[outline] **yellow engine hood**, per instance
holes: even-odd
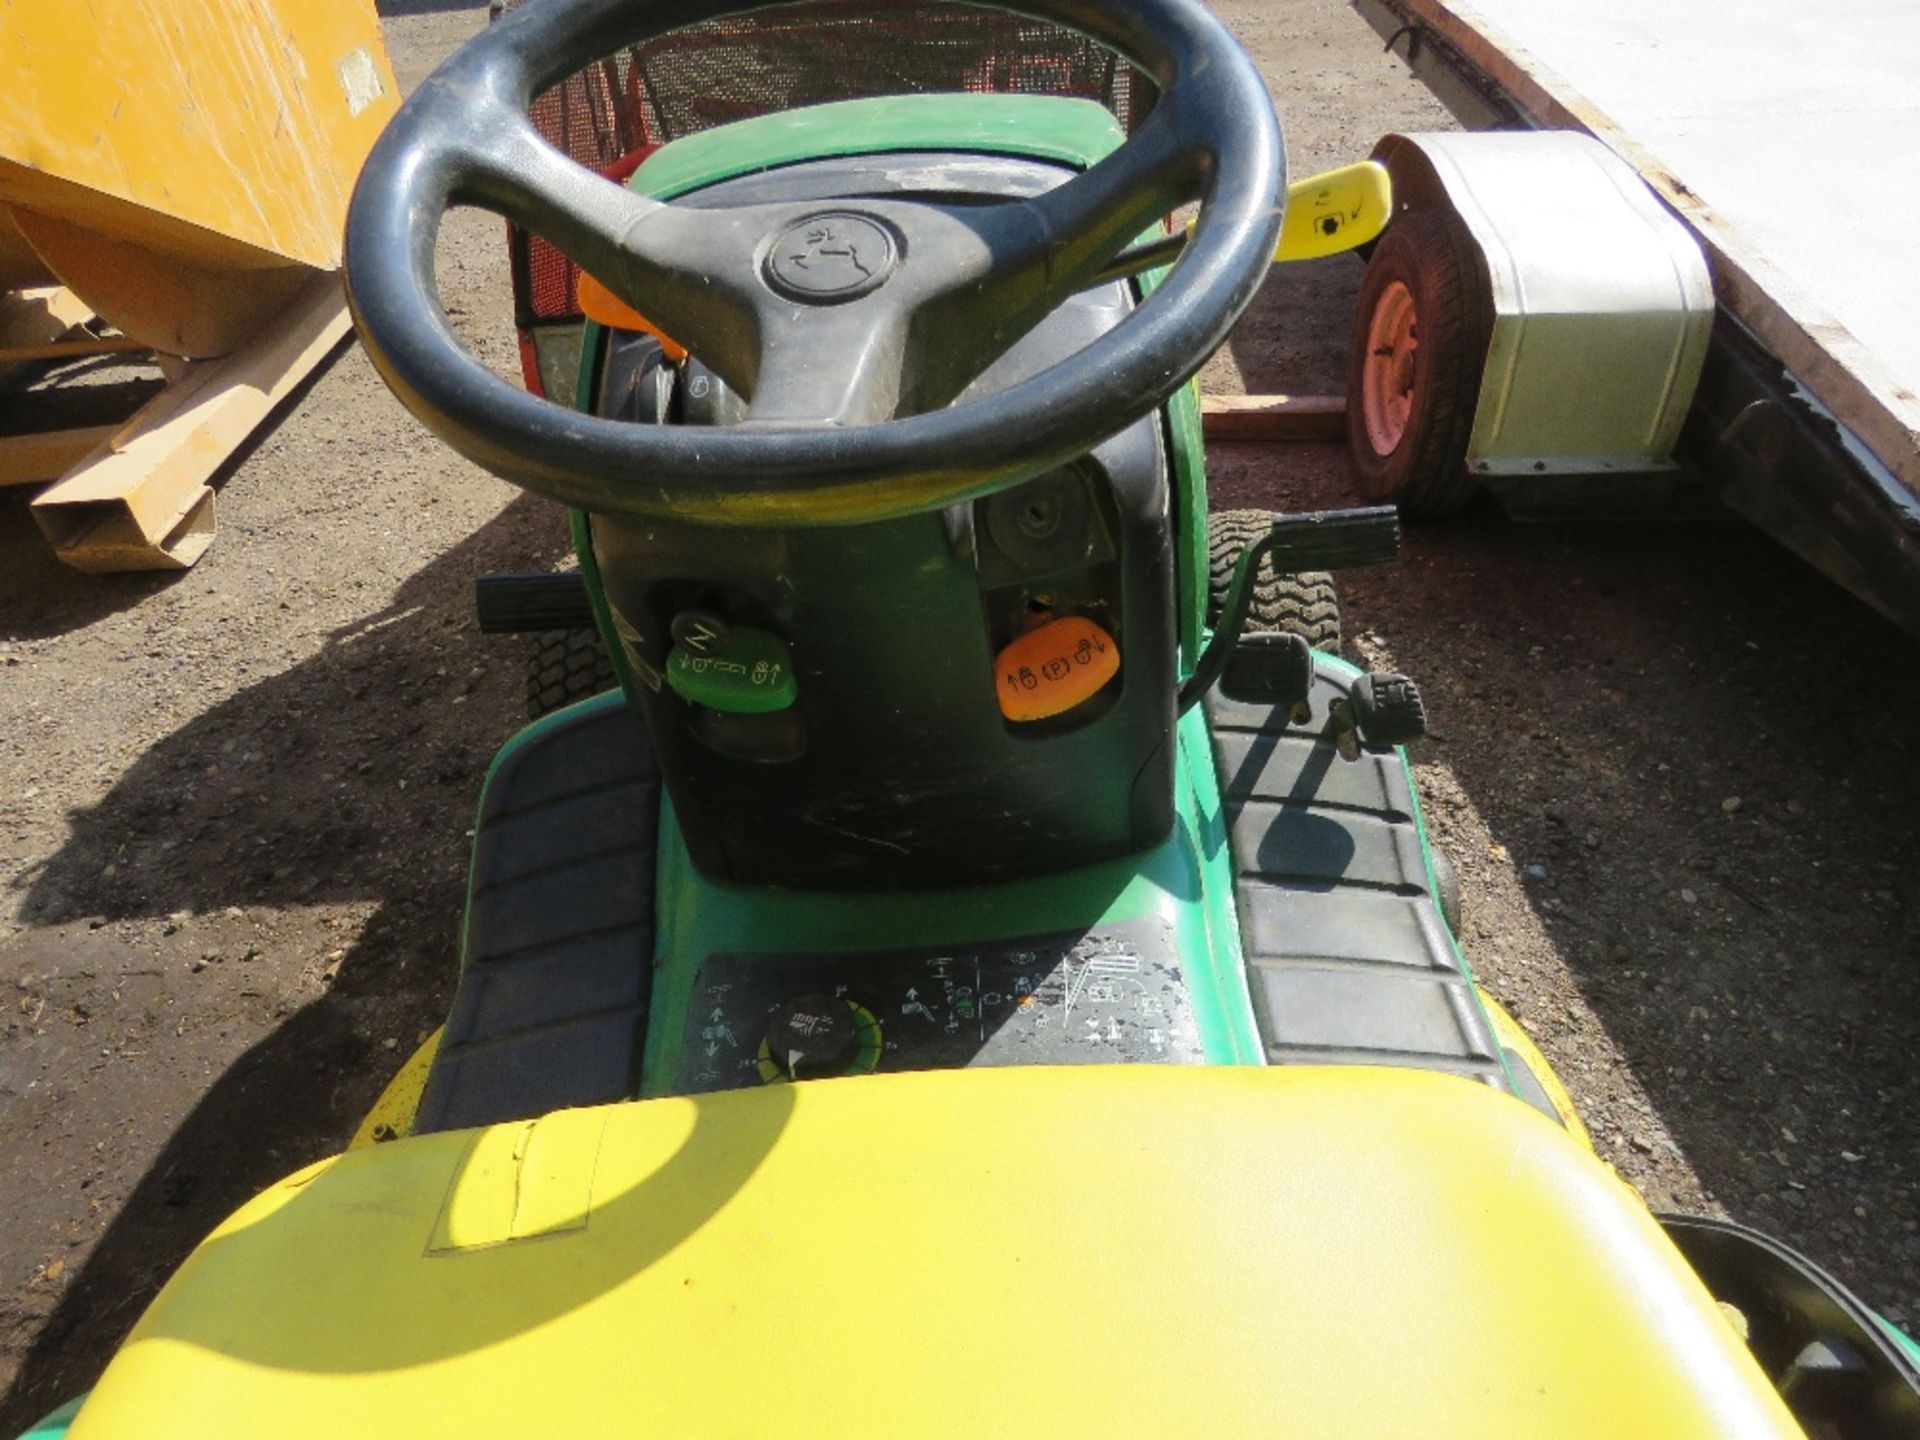
[[[1634,1196],[1563,1132],[1519,1101],[1446,1077],[1387,1070],[1103,1068],[908,1073],[562,1112],[535,1123],[415,1138],[345,1155],[290,1178],[240,1211],[197,1250],[143,1319],[81,1412],[71,1440],[108,1436],[447,1437],[938,1436],[1633,1437],[1799,1433],[1708,1297]]]

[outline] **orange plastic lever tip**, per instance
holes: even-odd
[[[668,362],[677,363],[687,358],[687,350],[662,332],[643,315],[611,292],[601,281],[583,272],[578,283],[577,296],[581,310],[588,318],[608,327],[651,334],[659,340]]]
[[[1118,672],[1121,656],[1116,641],[1099,625],[1086,617],[1071,616],[1048,621],[1018,637],[1001,652],[995,664],[997,697],[1004,717],[1015,722],[1035,721],[1062,714],[1087,701]]]

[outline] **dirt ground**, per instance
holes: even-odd
[[[547,562],[563,550],[559,514],[476,471],[429,440],[350,348],[223,482],[220,540],[185,576],[81,577],[47,559],[20,494],[0,492],[0,1137],[0,1438],[86,1386],[163,1279],[216,1221],[270,1180],[342,1145],[388,1075],[439,1017],[452,989],[469,823],[487,758],[521,720],[524,641],[478,636],[470,615],[474,576]],[[1409,532],[1401,565],[1344,579],[1350,649],[1422,680],[1435,733],[1414,752],[1433,827],[1464,880],[1468,959],[1542,1045],[1576,1094],[1602,1153],[1658,1207],[1728,1212],[1802,1246],[1896,1319],[1920,1318],[1915,838],[1920,671],[1913,642],[1739,524],[1516,526],[1487,506],[1460,523]],[[1297,174],[1358,157],[1386,130],[1451,125],[1366,26],[1336,0],[1220,0],[1273,84]],[[1264,392],[1337,392],[1359,263],[1343,258],[1277,273],[1207,383]],[[1353,499],[1339,446],[1218,447],[1215,505],[1325,506]],[[461,216],[442,249],[445,297],[496,366],[512,370],[505,264],[497,221]],[[388,0],[388,42],[405,85],[484,21],[483,2]]]

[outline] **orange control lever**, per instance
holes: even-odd
[[[613,328],[652,334],[660,341],[667,361],[677,363],[687,357],[687,350],[662,332],[648,319],[616,296],[603,283],[583,271],[578,282],[577,297],[582,313],[598,323]]]
[[[1076,616],[1048,620],[1017,638],[1000,653],[995,664],[997,697],[1004,717],[1015,722],[1037,721],[1064,713],[1087,701],[1117,673],[1120,665],[1120,650],[1111,636],[1091,619]]]

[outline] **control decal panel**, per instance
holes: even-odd
[[[1204,1058],[1168,923],[1155,916],[1085,931],[907,952],[840,952],[809,954],[720,953],[708,958],[696,980],[685,1033],[683,1072],[673,1088],[686,1094],[822,1075],[1018,1064],[1133,1063],[1199,1064]]]

